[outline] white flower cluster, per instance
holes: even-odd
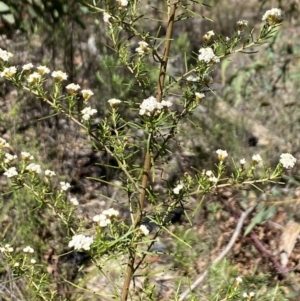
[[[117,1],[119,9],[126,9],[128,4],[128,0],[119,0]]]
[[[276,8],[272,8],[271,10],[266,11],[262,18],[262,21],[266,21],[269,25],[281,23],[283,21],[284,13],[281,9]]]
[[[226,150],[224,150],[218,149],[216,152],[218,156],[219,161],[223,161],[227,158],[228,154]]]
[[[216,177],[215,176],[213,172],[214,171],[209,170],[207,171],[206,171],[205,175],[207,176],[209,181],[213,183],[217,183],[218,182],[218,178]]]
[[[7,147],[9,147],[9,143],[6,143],[8,142],[4,139],[0,137],[0,149],[1,149],[5,147],[9,148]]]
[[[155,97],[151,96],[148,98],[143,100],[142,104],[140,105],[140,109],[139,114],[142,116],[146,115],[147,116],[155,116],[160,113],[163,109],[168,108],[173,105],[172,104],[170,101],[164,101],[158,102]]]
[[[149,53],[150,49],[149,44],[143,41],[140,41],[139,43],[139,47],[138,47],[134,50],[141,56],[145,54]]]
[[[104,11],[103,16],[103,18],[104,22],[110,24],[110,25],[114,22],[115,18],[107,12]]]
[[[139,228],[142,233],[146,236],[150,233],[149,229],[144,225],[140,225],[140,227]]]
[[[207,64],[212,65],[216,63],[220,62],[220,60],[215,54],[212,48],[208,47],[206,48],[201,48],[199,49],[199,53],[198,57],[199,61],[201,61]]]
[[[7,51],[0,48],[0,59],[7,62],[9,59],[9,58],[13,56],[13,54]]]
[[[236,24],[237,30],[241,32],[244,31],[245,27],[247,27],[249,22],[246,20],[238,20]]]
[[[111,108],[118,108],[121,102],[121,100],[113,98],[109,100],[108,101],[108,102]]]
[[[94,240],[93,237],[86,236],[82,234],[77,234],[79,235],[74,235],[68,245],[71,249],[72,246],[75,250],[82,250],[80,249],[86,250],[90,250],[90,247]]]
[[[14,250],[14,248],[9,245],[11,244],[5,244],[5,245],[4,247],[0,247],[0,253],[12,253]]]
[[[295,166],[297,160],[295,160],[297,159],[290,154],[288,153],[284,153],[280,155],[280,159],[279,161],[283,166],[283,167],[287,169],[290,168],[294,167],[294,164]]]
[[[88,121],[89,119],[90,121],[91,116],[95,115],[97,112],[97,110],[95,109],[90,108],[92,107],[87,107],[85,108],[81,111],[82,115],[82,120]]]
[[[51,75],[55,80],[57,82],[61,82],[65,80],[67,80],[68,76],[66,73],[60,70],[56,71],[53,71],[51,74]]]
[[[71,186],[69,183],[65,182],[60,182],[61,190],[62,191],[67,191]]]
[[[260,155],[258,154],[256,154],[252,156],[252,163],[253,165],[257,165],[258,163],[262,161],[262,159]]]
[[[15,74],[16,74],[17,70],[15,66],[10,66],[12,67],[8,67],[3,70],[0,74],[0,77],[4,77],[8,79],[12,78]]]
[[[23,252],[26,253],[34,253],[34,249],[32,247],[28,246],[24,248],[23,247]]]
[[[105,210],[100,214],[93,217],[93,221],[97,223],[100,227],[105,227],[109,224],[111,224],[111,220],[119,215],[119,211],[116,210],[112,208]]]
[[[173,189],[173,193],[177,195],[178,195],[184,186],[182,183],[180,183]]]

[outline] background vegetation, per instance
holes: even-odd
[[[191,18],[175,27],[169,72],[175,76],[185,71],[186,58],[193,51],[198,52],[199,42],[207,31],[212,30],[226,36],[232,33],[238,20],[247,19],[252,26],[260,26],[262,13],[273,7],[280,7],[286,12],[286,19],[279,31],[269,43],[250,54],[237,54],[221,62],[221,67],[213,71],[213,92],[208,93],[203,103],[190,118],[192,122],[180,125],[178,143],[174,143],[167,173],[169,178],[175,183],[179,172],[192,172],[190,166],[196,166],[200,169],[211,169],[215,162],[214,151],[218,149],[226,149],[234,159],[244,157],[250,161],[253,154],[258,153],[264,158],[267,165],[276,165],[281,152],[290,152],[299,159],[300,145],[298,135],[300,129],[299,86],[300,73],[299,64],[299,1],[261,1],[257,0],[241,1],[208,1],[208,6],[190,5],[203,19]],[[96,15],[78,1],[46,1],[8,0],[0,3],[0,47],[14,53],[13,64],[23,65],[30,62],[64,70],[69,76],[68,80],[90,89],[95,93],[92,104],[99,111],[99,121],[108,109],[107,100],[113,97],[139,103],[141,99],[129,70],[118,61],[106,33],[107,28],[103,23],[102,14]],[[259,200],[263,204],[253,216],[259,214],[255,231],[268,250],[279,256],[278,241],[283,229],[289,220],[299,221],[299,164],[284,180],[286,184],[262,186],[255,193],[251,190],[222,189],[204,203],[192,221],[183,215],[178,224],[171,226],[170,231],[183,239],[185,243],[180,242],[165,234],[161,239],[161,247],[168,250],[167,254],[151,257],[151,267],[155,276],[152,280],[157,285],[159,293],[153,300],[162,300],[170,298],[174,292],[174,284],[179,276],[197,277],[226,244],[236,224],[232,209],[236,203],[247,204]],[[123,199],[111,186],[88,179],[97,177],[108,182],[117,182],[116,172],[105,166],[112,163],[109,156],[90,147],[86,137],[77,126],[62,116],[45,117],[54,114],[49,107],[26,92],[20,92],[5,80],[0,79],[0,135],[14,146],[30,152],[47,168],[54,170],[72,184],[71,193],[81,201],[76,213],[80,224],[80,217],[92,216],[111,206],[109,199]],[[48,274],[44,276],[57,286],[62,299],[78,300],[99,299],[62,281],[66,279],[92,290],[102,290],[106,285],[105,280],[99,276],[95,266],[83,257],[58,257],[66,252],[65,227],[54,222],[51,210],[43,208],[36,210],[36,204],[23,191],[19,194],[11,194],[5,178],[1,176],[0,224],[2,229],[1,240],[13,242],[17,245],[30,244],[38,253],[39,261],[48,266]],[[219,288],[219,297],[238,275],[243,277],[245,290],[256,292],[255,300],[298,300],[299,294],[294,285],[299,279],[300,243],[296,244],[289,262],[289,268],[294,269],[290,278],[281,277],[267,258],[252,246],[248,237],[242,237],[236,245],[227,260],[214,267],[200,291],[195,293],[195,300],[219,300],[215,288]],[[1,274],[2,300],[29,300],[28,293],[22,280],[10,282],[12,276],[2,260]],[[164,36],[164,23],[149,21],[142,25],[154,35]],[[119,270],[115,262],[109,261],[106,268],[112,279],[117,279]],[[163,6],[159,1],[145,1],[145,10]],[[120,209],[124,218],[129,218],[120,201]],[[163,19],[163,14],[157,9],[157,20]],[[137,41],[132,38],[132,52],[137,46]],[[146,74],[154,79],[156,74]],[[78,267],[85,262],[84,269]]]

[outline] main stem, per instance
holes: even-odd
[[[178,1],[169,4],[168,11],[168,21],[166,35],[166,39],[163,57],[161,61],[160,71],[158,80],[156,100],[161,103],[163,97],[163,93],[168,61],[174,26],[176,9],[177,9]],[[141,186],[141,189],[137,213],[137,218],[136,218],[134,227],[136,228],[140,225],[142,217],[144,206],[146,193],[151,165],[151,139],[150,139],[145,156]],[[129,258],[128,258],[126,274],[123,286],[121,300],[123,301],[127,301],[128,298],[129,288],[134,272],[134,265],[136,254],[136,247],[131,248],[133,249],[129,249]]]

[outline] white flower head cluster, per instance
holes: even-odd
[[[205,94],[200,92],[195,92],[196,100],[198,103],[201,103],[202,99],[205,98]]]
[[[287,169],[290,168],[294,167],[294,164],[295,166],[297,160],[295,159],[297,158],[293,157],[290,153],[284,153],[280,155],[280,159],[279,161],[282,165],[283,167]]]
[[[139,228],[142,233],[146,236],[150,233],[149,229],[144,225],[140,225],[140,227]]]
[[[228,154],[226,150],[224,150],[218,149],[216,152],[218,156],[219,161],[225,161],[226,157],[227,159]]]
[[[38,72],[40,75],[44,75],[50,73],[50,69],[48,67],[44,66],[38,66],[37,68]]]
[[[208,47],[206,48],[201,48],[199,49],[199,53],[198,57],[199,61],[201,61],[207,64],[212,65],[216,63],[220,62],[220,60],[215,54],[212,48]]]
[[[207,176],[209,181],[213,183],[217,183],[218,182],[218,178],[216,177],[215,176],[213,172],[214,171],[209,170],[207,171],[206,171],[205,175]]]
[[[97,110],[95,109],[90,108],[92,107],[87,107],[85,108],[81,111],[82,115],[82,119],[86,121],[90,120],[91,116],[95,115],[97,112]]]
[[[57,174],[53,171],[49,170],[45,170],[45,174],[44,172],[46,178],[49,179],[56,175]]]
[[[107,12],[104,11],[103,16],[103,18],[104,22],[110,24],[110,25],[114,22],[115,18]]]
[[[24,248],[23,247],[23,252],[26,253],[34,253],[34,249],[32,247],[28,246]]]
[[[246,20],[238,20],[236,24],[237,30],[241,32],[244,31],[245,27],[247,27],[249,22]]]
[[[134,50],[141,56],[145,54],[148,54],[150,50],[149,44],[143,41],[140,41],[139,43],[139,47],[138,47]]]
[[[77,234],[79,235],[74,235],[68,245],[71,249],[72,246],[75,250],[82,250],[80,249],[86,250],[90,250],[90,247],[94,240],[93,237],[86,236],[82,234]]]
[[[34,157],[28,152],[21,152],[21,159],[24,161],[29,161],[34,159]]]
[[[12,155],[8,153],[6,153],[5,156],[4,163],[9,164],[11,164],[16,158],[17,160],[17,156],[16,155]]]
[[[19,175],[18,174],[16,167],[10,167],[5,173],[4,171],[4,175],[8,177],[9,178]]]
[[[0,77],[4,77],[9,79],[13,77],[16,73],[17,72],[17,68],[15,66],[11,66],[11,67],[6,68],[0,73]]]
[[[41,168],[39,164],[31,163],[26,167],[26,171],[27,170],[32,173],[35,174],[40,174],[41,172]]]
[[[72,84],[68,84],[66,87],[67,92],[71,95],[76,95],[78,91],[80,88],[81,87],[77,84],[71,83]]]
[[[55,80],[55,81],[60,83],[61,82],[65,80],[67,80],[68,76],[66,73],[60,70],[56,71],[53,71],[51,74],[51,75]]]
[[[183,188],[185,186],[181,183],[180,183],[173,189],[173,193],[177,195],[178,195]]]
[[[252,163],[253,165],[257,165],[258,163],[262,161],[262,159],[260,155],[258,154],[256,154],[252,156]]]
[[[12,253],[14,250],[13,246],[12,248],[10,244],[5,244],[5,245],[4,247],[0,247],[0,253]]]
[[[270,25],[282,23],[284,16],[284,12],[280,9],[276,8],[272,8],[271,10],[266,11],[262,18],[262,21],[265,21]]]
[[[8,142],[4,139],[0,137],[0,149],[1,149],[5,147],[9,148],[7,147],[9,147],[9,143],[6,143]]]
[[[203,37],[206,42],[210,40],[211,38],[211,37],[215,36],[215,34],[213,30],[211,30],[207,32]]]
[[[186,80],[186,81],[191,82],[196,82],[200,81],[200,78],[197,76],[196,76],[191,75],[187,77]]]
[[[7,51],[0,48],[0,58],[2,61],[6,61],[6,63],[9,59],[9,58],[13,56],[13,54]]]
[[[60,182],[61,190],[62,191],[67,191],[71,186],[69,183],[65,182]]]
[[[119,215],[119,211],[116,210],[112,208],[105,210],[100,214],[93,217],[93,221],[97,223],[100,227],[105,227],[109,224],[111,224],[111,220],[115,218]]]
[[[83,89],[81,92],[82,95],[84,99],[84,101],[87,101],[90,97],[94,95],[94,93],[89,89]]]
[[[26,64],[22,66],[22,70],[27,71],[31,70],[33,67],[34,67],[32,63],[27,63],[29,64]]]
[[[242,166],[246,164],[246,160],[247,159],[244,158],[240,159],[240,165],[242,165]]]
[[[113,98],[109,100],[108,101],[108,102],[111,108],[118,108],[121,102],[121,100]]]
[[[151,96],[148,98],[143,100],[142,104],[140,105],[140,109],[139,114],[142,116],[146,115],[147,116],[155,116],[162,112],[163,109],[169,108],[173,104],[169,101],[164,101],[158,102],[155,97]]]
[[[39,83],[41,79],[41,74],[38,72],[34,72],[30,74],[27,79],[28,83],[35,84]]]
[[[128,0],[117,0],[118,5],[119,9],[126,9],[128,4]]]
[[[73,198],[69,198],[71,199],[69,200],[72,205],[77,206],[79,205],[79,202],[77,198],[75,197],[71,197]]]

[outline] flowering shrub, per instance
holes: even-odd
[[[264,24],[256,40],[251,29],[247,34],[248,20],[237,21],[236,30],[232,37],[223,37],[214,31],[206,32],[198,54],[190,53],[191,57],[196,58],[195,63],[191,68],[167,84],[166,77],[174,23],[178,9],[186,9],[185,5],[179,1],[168,5],[168,19],[164,49],[158,46],[156,37],[137,29],[140,7],[136,1],[115,1],[115,5],[111,5],[109,0],[101,8],[85,2],[95,12],[102,12],[108,35],[121,62],[129,69],[140,88],[140,100],[138,104],[114,98],[108,100],[110,110],[106,117],[97,122],[98,110],[88,103],[94,94],[90,89],[83,89],[76,83],[68,83],[68,74],[60,70],[55,71],[45,66],[34,66],[31,62],[22,67],[9,65],[13,54],[0,48],[0,75],[20,89],[31,93],[45,102],[58,114],[63,114],[78,125],[84,131],[98,151],[104,151],[116,161],[121,188],[129,197],[123,202],[131,221],[126,221],[115,207],[105,210],[84,223],[93,225],[90,234],[81,224],[75,229],[71,220],[79,203],[76,197],[68,195],[68,191],[71,187],[70,183],[62,181],[57,185],[58,176],[55,171],[43,170],[42,166],[34,162],[34,158],[30,153],[19,150],[12,150],[16,153],[21,152],[20,156],[10,154],[9,142],[0,137],[0,168],[14,189],[25,189],[31,192],[40,207],[47,206],[55,213],[55,217],[64,225],[67,233],[66,246],[75,251],[86,251],[95,263],[106,255],[118,257],[122,266],[126,265],[122,286],[116,288],[118,300],[126,300],[133,295],[132,281],[141,268],[144,261],[153,248],[159,233],[166,229],[171,220],[170,215],[177,209],[186,210],[192,196],[198,198],[200,206],[206,196],[215,193],[219,188],[235,186],[239,187],[280,180],[285,171],[296,165],[296,159],[289,153],[282,154],[276,167],[266,166],[262,157],[258,154],[254,154],[250,163],[245,158],[230,158],[230,154],[225,150],[218,149],[214,155],[216,164],[211,170],[194,169],[194,173],[184,173],[179,175],[176,183],[166,181],[161,185],[164,189],[164,198],[159,197],[154,188],[156,170],[172,151],[169,145],[176,136],[179,123],[187,120],[204,99],[210,88],[212,68],[217,68],[223,58],[264,43],[274,34],[283,20],[283,12],[278,9],[273,9],[265,13],[262,19]],[[14,247],[9,244],[4,244],[1,249],[9,264],[11,269],[21,271],[24,276],[30,270],[30,282],[33,287],[37,284],[32,280],[36,272],[31,268],[36,262],[36,258],[29,258],[27,253],[35,253],[29,245],[23,249],[24,254],[21,264],[13,258]],[[145,70],[151,59],[160,64],[157,87],[145,74]],[[254,294],[238,291],[238,281],[232,285],[229,298],[242,297],[251,300]],[[123,31],[138,38],[138,46],[133,53],[129,53],[130,42],[124,42],[122,35]],[[123,118],[122,107],[132,111],[134,116],[134,121]],[[229,158],[233,161],[234,171],[229,178],[225,170],[231,162]],[[45,297],[45,289],[34,291],[39,298]],[[148,221],[144,219],[146,210],[155,213]],[[78,110],[81,100],[85,107]],[[175,93],[179,97],[175,99],[169,96]],[[148,299],[153,293],[145,291]],[[138,138],[132,137],[130,133],[135,133]],[[136,166],[142,156],[143,162]],[[184,300],[184,292],[179,299]],[[117,200],[113,206],[118,205]],[[51,298],[56,297],[51,293]]]

